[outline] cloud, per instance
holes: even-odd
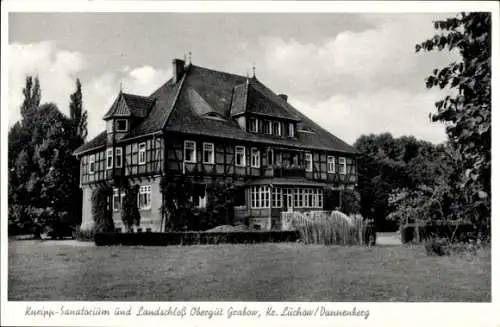
[[[428,112],[435,112],[434,102],[444,95],[426,90],[424,81],[434,68],[446,66],[453,60],[458,60],[458,54],[446,52],[415,53],[415,45],[434,35],[433,20],[453,16],[453,14],[433,15],[428,14],[396,15],[377,15],[371,14],[360,16],[370,23],[371,28],[360,31],[343,31],[334,35],[326,34],[324,38],[313,43],[278,37],[262,37],[258,49],[263,59],[258,70],[258,77],[278,93],[289,93],[291,103],[295,99],[296,107],[320,122],[325,122],[329,131],[352,142],[361,134],[390,131],[395,135],[414,134],[419,137],[436,142],[444,141],[444,127],[436,123],[429,123]]]
[[[325,100],[315,102],[310,99],[290,98],[289,102],[321,126],[352,145],[360,135],[365,134],[390,132],[395,137],[410,135],[436,143],[443,142],[446,138],[443,125],[431,122],[429,118],[429,112],[435,112],[434,103],[443,96],[437,91],[419,93],[390,89],[382,89],[369,94],[361,93],[354,95],[335,95]]]
[[[69,99],[69,95],[75,90],[75,82],[77,75],[85,66],[86,62],[81,53],[62,50],[57,49],[56,45],[51,42],[39,42],[41,43],[26,44],[14,43],[9,46],[9,102],[9,125],[13,124],[20,119],[20,107],[23,98],[22,93],[22,89],[25,84],[25,79],[27,75],[38,76],[40,80],[42,95],[42,102],[55,102],[62,112],[68,113]]]
[[[134,68],[125,67],[114,72],[107,72],[95,78],[89,80],[87,84],[82,86],[84,106],[87,110],[89,114],[89,138],[93,137],[105,129],[105,123],[102,118],[112,104],[119,92],[121,82],[123,92],[147,96],[151,94],[171,77],[171,70],[167,69],[158,69],[151,66],[142,66]]]
[[[42,93],[42,102],[54,102],[63,113],[69,114],[69,95],[74,92],[76,78],[80,77],[82,82],[83,102],[84,107],[89,113],[88,129],[90,138],[102,131],[105,127],[102,117],[109,108],[119,91],[121,82],[123,91],[141,95],[148,95],[171,77],[171,71],[167,69],[158,69],[151,66],[130,67],[126,66],[115,71],[105,72],[96,77],[85,77],[84,71],[87,66],[87,62],[82,53],[69,51],[57,48],[56,44],[52,42],[41,42],[29,44],[12,43],[9,47],[9,127],[20,119],[20,107],[23,98],[22,91],[27,75],[39,76]]]

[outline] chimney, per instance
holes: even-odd
[[[172,60],[173,68],[173,79],[174,83],[175,83],[179,82],[184,74],[184,71],[185,61],[180,59],[174,59]]]
[[[287,101],[288,100],[288,96],[285,94],[279,94],[279,95],[283,100]]]

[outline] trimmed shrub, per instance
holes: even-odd
[[[300,235],[295,231],[249,231],[245,232],[180,232],[158,233],[95,233],[95,243],[100,246],[109,245],[134,245],[157,246],[180,245],[220,244],[230,243],[231,244],[236,244],[240,243],[245,244],[261,243],[284,242],[296,242]]]

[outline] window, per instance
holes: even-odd
[[[328,173],[335,173],[335,158],[332,156],[328,156],[327,161],[327,165]]]
[[[89,174],[94,174],[95,170],[95,156],[94,154],[89,156],[88,169]]]
[[[281,208],[282,206],[282,189],[278,187],[274,187],[272,191],[272,207],[275,208]]]
[[[311,172],[313,171],[313,167],[312,154],[310,153],[305,153],[305,167],[307,172]]]
[[[118,168],[122,168],[122,149],[123,148],[119,147],[115,149],[115,166]]]
[[[339,172],[340,174],[345,175],[347,171],[346,162],[346,158],[344,157],[340,157],[339,160]]]
[[[138,196],[138,206],[139,210],[146,210],[151,209],[151,185],[148,185],[144,186],[140,186]]]
[[[115,188],[113,190],[113,201],[112,208],[113,206],[113,211],[117,211],[121,209],[122,207],[123,199],[125,195],[125,193],[123,190],[120,194],[119,189]]]
[[[138,161],[139,165],[142,165],[146,163],[146,143],[140,143],[139,146],[139,157]]]
[[[191,202],[192,202],[194,207],[197,208],[206,208],[206,195],[202,195],[204,196],[191,196]]]
[[[269,147],[267,155],[268,159],[268,165],[271,166],[274,164],[274,151],[271,147],[270,149]]]
[[[257,132],[258,130],[258,120],[255,118],[250,118],[249,121],[249,131],[252,132]]]
[[[271,121],[265,120],[263,123],[263,133],[266,134],[271,134]]]
[[[109,169],[113,168],[113,150],[112,148],[108,148],[106,152],[106,159],[107,157],[106,164],[106,168]]]
[[[260,168],[260,150],[256,148],[252,148],[251,151],[251,167],[256,168]]]
[[[116,131],[119,132],[126,132],[128,129],[128,121],[125,119],[117,119],[116,122]]]
[[[196,142],[192,141],[184,141],[184,162],[196,163]]]
[[[251,189],[251,207],[255,209],[264,208],[269,208],[270,202],[270,187],[268,186],[253,186]]]
[[[280,136],[281,134],[281,126],[280,122],[273,122],[273,134],[276,135]]]
[[[203,163],[208,164],[214,164],[214,144],[212,143],[203,143]]]
[[[294,131],[294,123],[289,123],[288,128],[288,136],[293,137],[294,137],[295,132]]]
[[[294,208],[323,208],[323,193],[322,189],[303,188],[298,188],[294,190]]]
[[[235,147],[236,157],[236,166],[243,167],[245,166],[245,147],[243,146],[237,146]]]

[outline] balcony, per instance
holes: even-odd
[[[295,165],[297,166],[293,166],[283,167],[285,166],[279,167],[274,167],[273,173],[274,177],[305,177],[305,167],[303,166]]]

